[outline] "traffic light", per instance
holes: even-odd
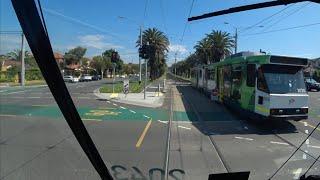
[[[148,59],[149,57],[148,50],[148,46],[146,45],[141,45],[143,46],[139,48],[139,57],[143,58],[144,59]]]
[[[118,60],[118,56],[117,51],[116,53],[115,51],[111,53],[111,62],[116,62]]]

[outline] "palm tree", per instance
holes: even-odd
[[[207,38],[208,38],[212,46],[211,48],[212,58],[213,62],[218,62],[225,57],[230,55],[232,54],[232,50],[235,45],[235,42],[233,38],[230,34],[226,32],[218,31],[213,30],[210,34],[207,34]]]
[[[193,47],[196,49],[196,53],[200,59],[201,62],[207,64],[209,64],[212,58],[212,43],[208,37],[206,37],[201,40],[197,42],[197,44]]]
[[[16,49],[14,50],[13,51],[8,53],[7,56],[8,56],[13,59],[17,61],[20,61],[21,59],[21,50]],[[25,53],[25,57],[29,57],[31,54],[27,51],[23,52]]]
[[[152,81],[158,77],[160,77],[163,72],[163,69],[165,65],[165,56],[167,51],[168,53],[169,41],[167,37],[164,33],[159,30],[155,28],[150,28],[146,30],[145,30],[142,35],[142,45],[146,45],[148,44],[150,48],[148,53],[149,55],[148,65],[150,68],[150,75]],[[138,48],[140,45],[140,35],[136,43]]]

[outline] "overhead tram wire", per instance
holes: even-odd
[[[297,26],[290,27],[281,29],[279,29],[268,31],[257,33],[255,33],[243,35],[241,36],[250,36],[263,34],[275,32],[284,31],[288,30],[301,28],[313,26],[320,25],[320,22],[315,23],[309,24],[308,24]]]
[[[182,35],[181,39],[180,40],[181,44],[183,41],[185,33],[188,23],[188,21],[186,21]],[[192,1],[189,12],[188,17],[189,18],[191,14],[193,8],[194,2],[194,0],[192,0]]]
[[[305,7],[311,4],[311,2],[308,2],[306,3],[301,6],[300,6],[284,16],[279,18],[279,20],[278,20],[269,26],[265,26],[267,27],[262,30],[262,32],[263,32],[269,29],[280,22],[292,15],[298,12]]]
[[[281,13],[287,9],[293,6],[293,4],[291,4],[289,5],[277,12],[265,18],[250,26],[244,29],[239,31],[238,33],[241,33],[248,30],[253,28],[265,21],[272,18],[273,17]]]

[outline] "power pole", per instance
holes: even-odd
[[[235,53],[237,53],[237,49],[238,43],[237,45],[238,41],[238,30],[239,29],[235,28]]]
[[[146,99],[146,85],[148,76],[147,73],[147,59],[145,59],[145,75],[144,88],[144,99]]]
[[[141,58],[139,55],[139,83],[141,83],[142,77],[141,79],[142,73]],[[142,25],[140,25],[140,49],[142,46]]]
[[[22,32],[21,37],[22,37],[21,44],[21,86],[24,87],[25,85],[25,62],[24,57],[25,59],[24,46],[24,35]]]
[[[176,51],[175,56],[175,64],[174,69],[175,67],[174,71],[175,77],[177,75],[176,72],[176,64],[177,58],[176,60],[177,53]]]

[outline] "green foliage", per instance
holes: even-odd
[[[147,49],[147,53],[149,58],[148,61],[148,65],[150,68],[150,78],[153,80],[161,76],[164,72],[165,66],[166,66],[166,62],[165,58],[168,51],[169,44],[170,44],[169,40],[165,34],[159,30],[155,28],[150,28],[146,30],[145,30],[142,35],[142,45],[150,44],[149,45]],[[136,41],[137,47],[140,47],[140,37],[139,35],[137,42]]]
[[[318,82],[320,82],[320,69],[318,69],[314,72],[313,76],[313,80],[314,79]]]
[[[106,69],[112,69],[112,63],[115,63],[116,65],[116,71],[118,71],[118,72],[122,70],[123,66],[123,60],[121,60],[119,53],[114,49],[111,49],[104,51],[102,54],[103,59],[106,61],[107,65]],[[112,56],[114,53],[115,58],[112,58]]]
[[[87,49],[79,46],[75,48],[70,50],[69,51],[65,53],[64,57],[66,62],[66,64],[79,63],[80,63],[80,61],[83,57],[85,54]]]
[[[40,70],[41,69],[29,69],[31,70],[27,70],[25,73],[27,74],[25,74],[25,78],[27,81],[36,80],[42,80],[43,78],[42,74]]]
[[[143,89],[144,88],[144,84],[143,83],[139,84],[138,82],[130,82],[129,85],[129,92],[132,93],[140,93]],[[123,93],[123,83],[121,82],[117,82],[116,84],[115,82],[114,88],[114,92],[117,93]],[[100,93],[112,93],[112,84],[107,84],[109,85],[106,85],[100,88]]]

